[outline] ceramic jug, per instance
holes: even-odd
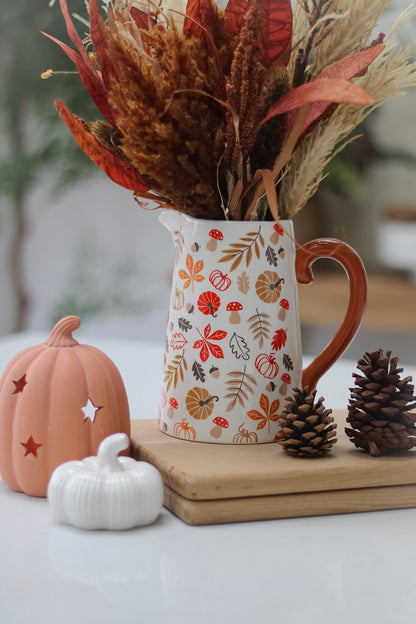
[[[191,441],[238,444],[272,442],[277,439],[279,428],[278,421],[287,396],[293,387],[315,387],[319,379],[342,354],[355,336],[365,310],[367,291],[366,273],[360,258],[349,245],[334,239],[317,239],[301,246],[296,245],[292,221],[215,221],[194,219],[175,211],[168,211],[160,214],[160,221],[172,232],[175,248],[175,262],[168,319],[159,419],[161,430],[169,435]],[[343,266],[349,278],[350,295],[344,320],[331,342],[307,368],[303,371],[297,291],[298,285],[313,282],[312,267],[317,258],[331,257]]]

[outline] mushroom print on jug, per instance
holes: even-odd
[[[331,239],[319,239],[297,248],[291,221],[271,222],[198,220],[173,211],[161,213],[160,220],[172,233],[175,247],[175,264],[173,272],[159,415],[160,429],[169,435],[191,441],[237,444],[274,442],[280,437],[278,422],[285,398],[293,387],[305,386],[314,387],[320,377],[344,351],[353,338],[361,322],[366,302],[366,274],[360,259],[347,244]],[[350,280],[350,298],[344,320],[330,345],[303,371],[297,296],[298,283],[306,284],[312,282],[311,265],[320,257],[331,257],[343,265]]]

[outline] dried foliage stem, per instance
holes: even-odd
[[[310,106],[303,106],[299,112],[295,123],[288,135],[283,145],[283,147],[273,166],[272,173],[273,179],[276,181],[285,165],[289,160],[293,152],[297,142],[308,112]],[[253,199],[247,212],[246,220],[251,220],[256,213],[257,203],[260,198],[265,192],[265,187],[264,178],[258,185]],[[275,220],[279,220],[279,214],[271,214]]]
[[[133,191],[138,203],[149,201],[199,218],[239,220],[292,218],[306,204],[325,175],[325,166],[352,138],[355,127],[377,106],[416,83],[415,45],[409,43],[400,49],[391,35],[416,13],[414,5],[407,9],[383,44],[384,34],[374,39],[374,27],[390,0],[298,0],[293,11],[291,0],[229,0],[224,10],[213,0],[165,0],[162,7],[153,0],[111,0],[106,7],[101,0],[86,1],[91,31],[81,38],[73,22],[67,0],[59,0],[71,46],[48,35],[70,58],[103,118],[89,123],[76,116],[60,101],[56,108],[81,148],[113,181]],[[55,73],[48,69],[44,78]]]

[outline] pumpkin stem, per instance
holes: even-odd
[[[210,310],[213,317],[217,317],[217,313],[216,315],[213,304],[211,302],[207,304],[207,306]]]
[[[97,459],[97,463],[100,468],[108,472],[123,471],[123,464],[118,460],[117,456],[119,452],[125,449],[129,446],[129,439],[126,433],[116,433],[105,438],[101,443],[98,449]]]
[[[79,344],[77,340],[73,338],[72,333],[74,331],[80,327],[80,317],[73,315],[62,318],[59,322],[57,322],[44,344],[51,347],[71,347]]]
[[[271,291],[278,287],[281,283],[285,283],[285,279],[284,278],[280,278],[275,284],[270,284],[270,289]]]
[[[204,406],[209,404],[212,400],[218,401],[219,399],[219,397],[217,396],[211,396],[205,400],[200,400],[199,403],[200,407],[204,407]]]

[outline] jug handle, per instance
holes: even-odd
[[[346,271],[349,281],[349,299],[344,319],[338,330],[328,345],[312,362],[302,373],[302,388],[308,387],[314,389],[319,379],[345,351],[352,341],[358,330],[365,312],[367,300],[367,278],[364,266],[359,256],[347,243],[334,239],[315,239],[297,249],[295,264],[296,277],[299,284],[310,284],[313,280],[312,266],[317,259],[324,258],[331,258],[337,261]]]

